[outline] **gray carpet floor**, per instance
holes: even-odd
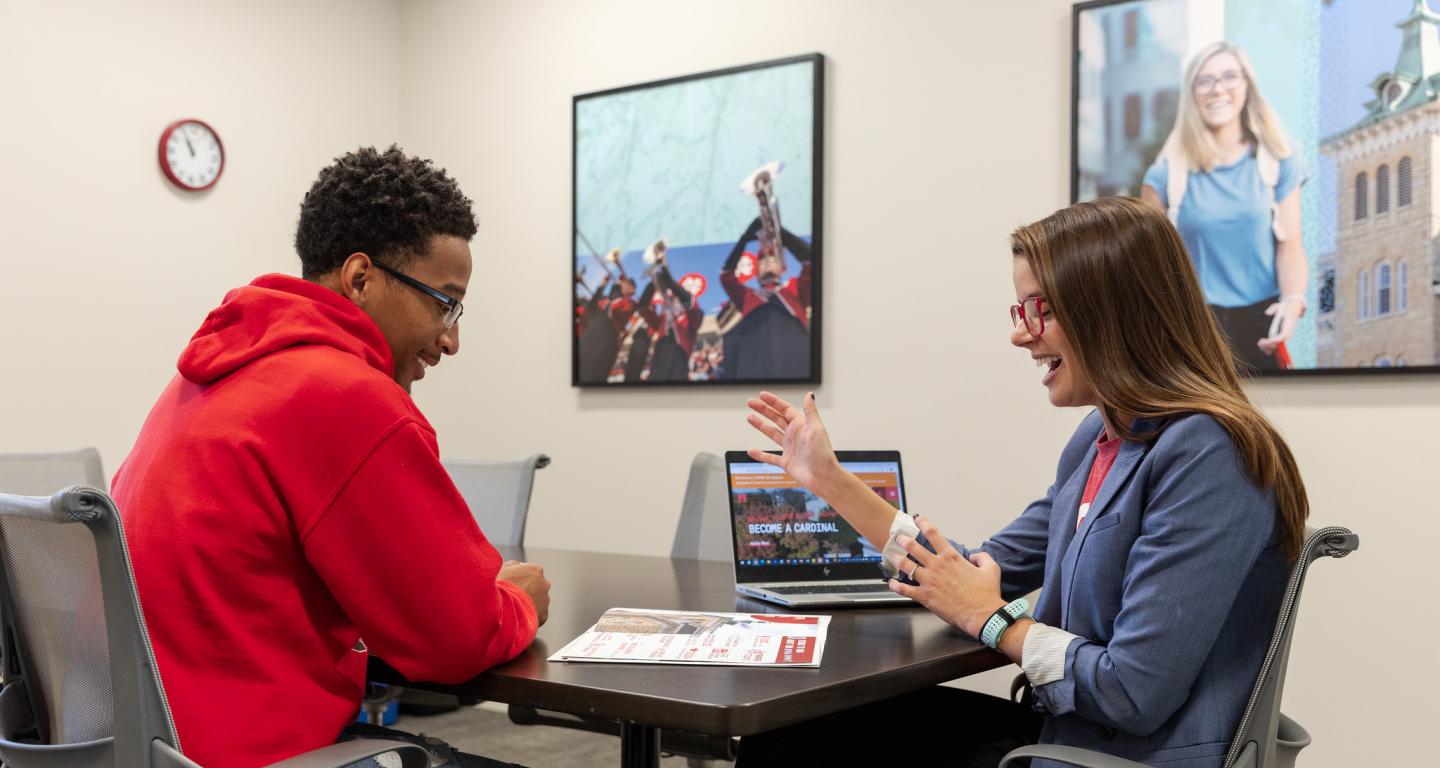
[[[483,704],[445,714],[423,717],[402,716],[392,727],[412,733],[422,733],[439,738],[464,751],[533,768],[586,768],[617,765],[620,758],[620,743],[617,737],[564,728],[541,726],[523,726],[512,724],[498,705]],[[661,757],[661,768],[684,768],[687,762],[682,757]],[[734,765],[730,763],[714,763],[722,767]]]

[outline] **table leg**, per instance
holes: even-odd
[[[624,721],[621,725],[621,768],[658,768],[659,762],[660,732],[658,728]]]

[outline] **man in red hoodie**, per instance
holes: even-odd
[[[470,203],[446,172],[393,146],[384,153],[365,147],[324,168],[302,203],[296,239],[304,279],[272,273],[233,291],[209,314],[180,357],[178,374],[161,395],[113,482],[159,671],[183,752],[207,768],[253,768],[334,742],[361,703],[370,651],[410,678],[458,683],[522,652],[548,614],[549,584],[538,565],[501,561],[440,463],[435,432],[408,395],[413,384],[459,346],[459,315],[473,265],[468,243],[477,230]]]

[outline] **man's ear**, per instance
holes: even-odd
[[[339,285],[335,287],[343,295],[363,308],[374,295],[377,272],[370,257],[362,252],[354,252],[339,267]]]

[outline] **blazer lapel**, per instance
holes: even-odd
[[[1047,550],[1050,554],[1066,552],[1076,533],[1074,521],[1089,470],[1097,453],[1093,440],[1086,454],[1069,477],[1055,494],[1051,509],[1050,542]],[[1052,556],[1047,566],[1045,583],[1054,586],[1042,590],[1034,612],[1036,618],[1058,623],[1062,617],[1062,603],[1060,596],[1068,593],[1068,573],[1062,571],[1060,563]],[[1048,605],[1053,599],[1054,605]]]
[[[1126,441],[1121,447],[1095,498],[1092,502],[1084,520],[1069,542],[1061,567],[1061,571],[1064,599],[1061,605],[1062,620],[1066,618],[1074,585],[1073,575],[1083,543],[1095,520],[1102,516],[1120,489],[1125,486],[1147,449],[1147,444]],[[1088,477],[1096,451],[1093,446],[1081,471],[1076,474],[1085,478],[1081,483],[1082,488]],[[1071,512],[1071,521],[1078,513],[1078,496]]]

